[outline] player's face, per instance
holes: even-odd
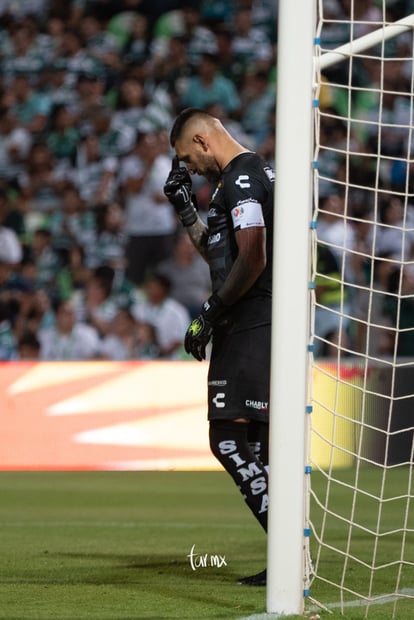
[[[200,146],[200,145],[193,142],[182,142],[177,141],[175,148],[178,158],[185,163],[190,174],[197,174],[204,177],[210,182],[215,182],[221,177],[221,170],[214,156]]]

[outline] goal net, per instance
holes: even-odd
[[[310,400],[309,467],[310,477],[308,583],[310,599],[326,607],[335,606],[345,615],[351,606],[364,608],[357,617],[369,616],[377,604],[386,605],[386,617],[410,617],[409,610],[414,608],[414,488],[413,476],[414,378],[414,2],[396,0],[319,0],[315,43],[316,61],[314,101],[314,179],[312,231],[311,324],[310,354],[312,375]]]

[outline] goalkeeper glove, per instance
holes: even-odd
[[[197,219],[197,213],[192,200],[192,181],[189,173],[186,167],[180,166],[178,157],[174,156],[172,164],[172,167],[164,186],[164,193],[174,208],[183,225],[187,227],[195,223]]]
[[[205,360],[206,354],[206,347],[212,335],[214,322],[223,314],[225,307],[218,294],[213,294],[208,300],[204,302],[200,315],[192,321],[185,336],[184,345],[186,352],[192,355],[199,361]]]

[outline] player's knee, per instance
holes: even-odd
[[[218,431],[217,426],[213,423],[214,422],[210,423],[209,436],[209,441],[210,449],[213,455],[223,464],[224,456],[221,450],[220,444],[223,442],[222,432]]]
[[[223,464],[227,463],[229,456],[237,451],[238,441],[237,433],[238,429],[234,422],[231,421],[215,420],[210,421],[209,437],[210,449],[214,456]]]

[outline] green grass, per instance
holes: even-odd
[[[30,472],[1,472],[0,477],[0,618],[10,620],[61,620],[220,619],[233,620],[264,614],[266,607],[266,589],[238,586],[237,577],[260,571],[265,565],[266,538],[243,502],[236,487],[225,472]],[[188,555],[193,545],[199,554],[225,556],[226,565],[191,569]],[[389,620],[391,606],[370,607],[369,619]],[[411,620],[414,616],[409,604],[401,603],[397,620]],[[364,617],[362,609],[348,608],[345,617],[352,620]],[[320,601],[327,594],[322,583],[317,585],[317,597]],[[332,614],[320,613],[322,618],[344,618],[336,611]],[[339,538],[345,534],[340,529],[335,535]],[[384,591],[388,592],[388,584],[384,578]],[[338,600],[329,593],[329,601]],[[316,482],[323,491],[323,481]]]

